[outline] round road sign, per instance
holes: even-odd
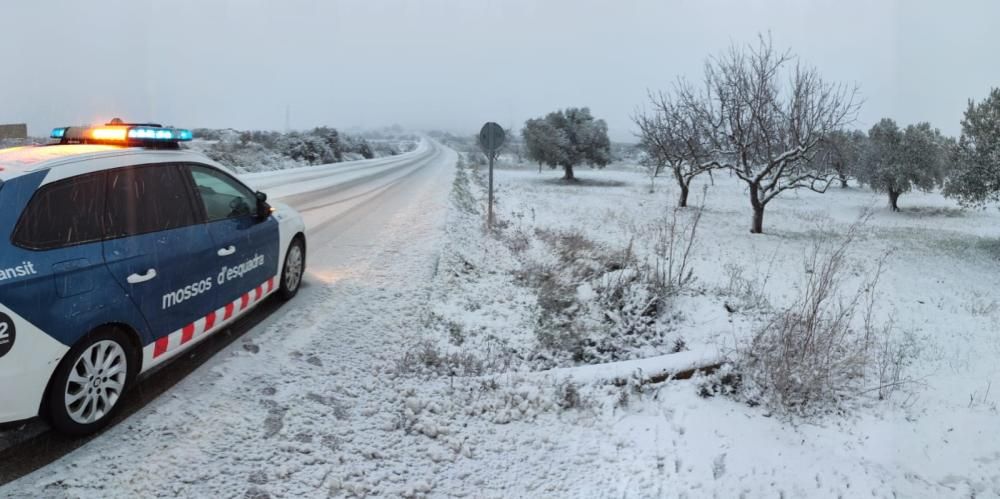
[[[479,144],[482,149],[489,154],[496,153],[504,143],[505,139],[505,133],[502,127],[494,122],[487,122],[482,128],[479,135]]]

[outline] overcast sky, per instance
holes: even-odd
[[[103,0],[99,2],[61,1],[4,2],[0,15],[0,123],[28,122],[32,134],[44,134],[54,126],[97,122],[117,115],[129,120],[153,120],[185,127],[284,128],[288,108],[292,129],[325,124],[344,128],[398,125],[473,134],[488,119],[519,129],[525,119],[568,106],[589,106],[596,116],[606,119],[613,139],[632,140],[631,113],[644,102],[646,89],[666,88],[679,75],[698,78],[704,58],[735,42],[753,41],[757,33],[770,31],[777,46],[790,48],[830,80],[859,84],[865,101],[857,126],[866,128],[885,115],[903,124],[927,120],[947,134],[957,134],[967,99],[984,97],[991,86],[1000,86],[1000,1],[847,1],[487,0],[217,0],[149,2]]]

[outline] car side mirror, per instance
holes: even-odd
[[[258,190],[255,194],[257,202],[257,217],[259,221],[265,220],[270,216],[272,211],[272,207],[267,203],[267,194]]]

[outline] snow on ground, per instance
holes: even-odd
[[[650,338],[662,338],[624,349],[614,367],[581,366],[571,358],[536,356],[538,297],[513,270],[517,254],[545,258],[537,247],[515,249],[481,232],[481,188],[475,180],[447,206],[432,196],[391,218],[367,247],[329,277],[330,284],[268,329],[250,336],[226,357],[213,362],[123,424],[52,465],[1,489],[0,496],[132,497],[136,496],[307,497],[348,496],[576,497],[987,497],[1000,495],[1000,441],[994,435],[1000,421],[996,408],[997,340],[1000,213],[961,211],[934,193],[901,197],[904,213],[888,213],[881,198],[858,188],[788,195],[767,208],[764,235],[750,235],[746,193],[729,177],[720,174],[708,192],[693,265],[699,288],[673,305],[683,311]],[[680,364],[702,357],[744,334],[754,318],[729,315],[722,306],[733,263],[743,264],[745,277],[768,277],[765,293],[776,305],[791,299],[802,270],[802,257],[815,237],[847,227],[869,206],[876,206],[868,230],[852,249],[859,274],[866,262],[896,248],[881,282],[882,316],[893,315],[898,330],[912,332],[920,350],[908,374],[920,381],[885,402],[866,396],[848,413],[792,422],[724,396],[700,398],[697,380],[618,386],[602,381],[670,357],[674,337],[686,340]],[[609,247],[621,247],[669,210],[674,193],[666,180],[650,195],[647,178],[629,171],[579,171],[582,185],[563,186],[552,171],[498,170],[498,215],[508,233],[574,229]]]
[[[1000,212],[963,211],[937,194],[909,194],[901,198],[903,213],[888,212],[884,198],[861,188],[835,189],[824,195],[807,192],[790,193],[767,207],[764,235],[749,235],[749,203],[742,185],[722,173],[707,190],[693,268],[701,292],[680,297],[674,305],[680,312],[662,343],[624,354],[633,360],[572,368],[573,362],[557,358],[558,369],[536,372],[543,365],[524,352],[537,350],[538,297],[517,277],[516,234],[556,230],[577,232],[611,247],[642,246],[635,238],[671,210],[677,190],[664,178],[651,195],[647,178],[630,171],[580,172],[582,184],[567,186],[556,180],[557,173],[526,169],[497,171],[498,214],[507,241],[484,238],[478,228],[467,229],[473,216],[455,208],[431,308],[432,331],[425,340],[424,365],[443,364],[486,371],[464,385],[452,377],[422,385],[418,397],[436,403],[457,398],[449,416],[419,416],[431,422],[472,415],[503,426],[481,429],[514,438],[517,450],[482,485],[481,493],[532,495],[707,497],[979,497],[1000,495],[1000,444],[991,431],[1000,422],[992,382],[999,381],[996,357],[1000,350],[997,332],[1000,264]],[[851,250],[854,283],[870,275],[876,259],[892,251],[879,286],[877,317],[892,322],[917,353],[904,374],[914,381],[885,402],[865,394],[844,414],[807,420],[789,420],[724,397],[699,398],[697,381],[672,381],[639,389],[593,382],[620,377],[630,369],[690,364],[692,358],[711,358],[713,349],[726,349],[751,332],[755,318],[725,312],[726,292],[737,264],[743,277],[765,283],[763,293],[777,307],[794,299],[804,271],[804,259],[815,239],[844,232],[868,210],[873,214]],[[671,336],[684,339],[687,351],[671,356]],[[485,459],[472,467],[486,473],[490,466]],[[575,404],[567,402],[567,385],[573,386]],[[518,251],[532,257],[536,243]],[[701,199],[700,185],[692,194],[693,204]],[[462,422],[469,429],[483,422]]]

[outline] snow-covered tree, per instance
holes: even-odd
[[[933,129],[929,123],[924,122],[909,126],[901,130],[892,119],[884,118],[873,126],[868,135],[868,144],[860,167],[857,172],[858,180],[879,192],[887,193],[892,211],[899,211],[898,200],[899,196],[914,189],[928,191],[940,185],[943,181],[947,157],[948,143],[937,129]]]
[[[543,118],[527,120],[521,134],[525,144],[526,152],[527,156],[539,164],[539,174],[545,161],[541,158],[558,158],[563,149],[564,145],[560,143],[564,138],[555,127]]]
[[[367,140],[361,139],[357,145],[355,150],[359,154],[366,159],[371,159],[375,157],[375,154]]]
[[[607,134],[607,126],[604,120],[594,118],[587,107],[582,108],[571,108],[550,113],[542,119],[528,119],[522,132],[528,155],[531,159],[554,168],[563,167],[565,180],[575,180],[573,168],[578,165],[587,163],[595,167],[605,167],[610,161],[610,141]]]
[[[706,148],[707,140],[697,121],[698,115],[688,108],[678,104],[673,96],[662,93],[649,95],[653,110],[650,112],[641,112],[632,117],[639,130],[639,147],[647,154],[643,162],[652,180],[668,167],[679,187],[678,207],[686,207],[691,183],[696,176],[710,170],[714,165],[709,159],[709,152]]]
[[[343,154],[346,148],[342,142],[340,133],[336,129],[324,126],[315,128],[308,134],[321,139],[326,145],[329,151],[320,161],[324,163],[329,163],[338,162],[343,160]]]
[[[861,130],[848,131],[844,130],[837,130],[827,135],[821,146],[820,152],[815,161],[828,163],[834,170],[842,188],[848,188],[848,180],[855,177],[867,146],[867,135]]]
[[[326,140],[320,136],[308,133],[302,133],[292,132],[282,137],[279,143],[279,151],[284,155],[295,160],[305,162],[309,164],[315,164],[330,163],[338,161],[334,152],[329,148]]]
[[[949,179],[945,189],[946,195],[956,198],[965,206],[981,206],[988,202],[1000,201],[1000,88],[993,88],[988,97],[978,104],[970,100],[962,122],[962,132],[953,153],[957,170]]]
[[[751,233],[762,233],[765,206],[784,191],[803,188],[823,193],[836,177],[836,172],[827,164],[814,161],[824,138],[852,122],[859,108],[855,88],[825,82],[815,69],[798,62],[790,53],[775,50],[769,37],[761,36],[757,45],[734,46],[721,55],[709,59],[705,67],[704,92],[689,85],[678,85],[679,104],[695,113],[697,123],[710,142],[713,166],[728,169],[747,185],[753,214]]]

